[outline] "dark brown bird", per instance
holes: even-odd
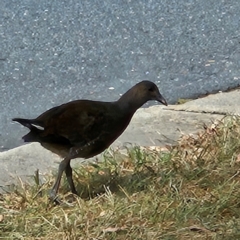
[[[70,165],[70,160],[78,157],[85,158],[90,158],[102,152],[107,148],[121,135],[128,125],[134,113],[145,103],[150,100],[155,100],[167,106],[166,101],[160,93],[157,87],[153,82],[147,81],[142,81],[134,86],[123,95],[118,101],[110,102],[105,102],[85,100],[77,100],[53,108],[43,113],[35,119],[27,119],[15,118],[11,120],[18,122],[31,130],[29,133],[22,138],[26,142],[38,142],[47,149],[60,155],[63,159],[60,164],[56,181],[50,192],[50,198],[55,201],[62,175],[64,170],[72,193],[77,194],[77,192],[72,177],[72,169]]]

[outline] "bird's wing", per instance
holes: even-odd
[[[66,138],[71,144],[80,146],[84,146],[89,143],[97,139],[107,131],[109,125],[111,129],[109,122],[111,122],[111,115],[109,118],[108,104],[104,104],[97,102],[81,101],[77,101],[57,107],[49,110],[37,118],[38,121],[44,122],[44,129],[43,136],[47,136],[52,135]]]

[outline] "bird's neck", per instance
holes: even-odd
[[[136,91],[132,91],[132,89],[131,89],[128,91],[123,95],[120,98],[117,102],[120,108],[127,112],[132,112],[134,114],[138,108],[140,108],[145,102],[144,100],[138,97],[138,93]]]

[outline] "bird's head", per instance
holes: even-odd
[[[135,111],[145,103],[148,101],[153,100],[160,102],[165,105],[167,106],[167,102],[166,101],[159,91],[158,87],[154,83],[150,81],[144,80],[134,86],[130,89],[119,99],[119,103],[121,103],[123,107],[124,106],[131,108]]]
[[[142,98],[146,100],[146,101],[153,100],[157,101],[167,106],[168,105],[166,101],[162,95],[161,94],[157,86],[153,82],[145,80],[137,84],[136,87],[138,84],[138,90],[142,96]]]

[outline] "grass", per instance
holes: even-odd
[[[187,99],[179,98],[176,103],[177,104],[183,104],[192,100],[194,99]]]
[[[27,185],[22,183],[11,192],[0,195],[0,239],[90,239],[94,240],[107,239],[181,239],[240,239],[240,118],[230,116],[209,127],[205,126],[203,131],[196,136],[183,136],[177,145],[163,149],[150,149],[139,147],[128,147],[123,152],[110,150],[104,153],[102,161],[81,166],[75,170],[74,179],[81,197],[75,197],[68,193],[68,187],[64,179],[59,195],[66,204],[55,206],[48,201],[47,190],[53,185],[54,176],[48,176],[42,185],[36,172],[34,185]]]

